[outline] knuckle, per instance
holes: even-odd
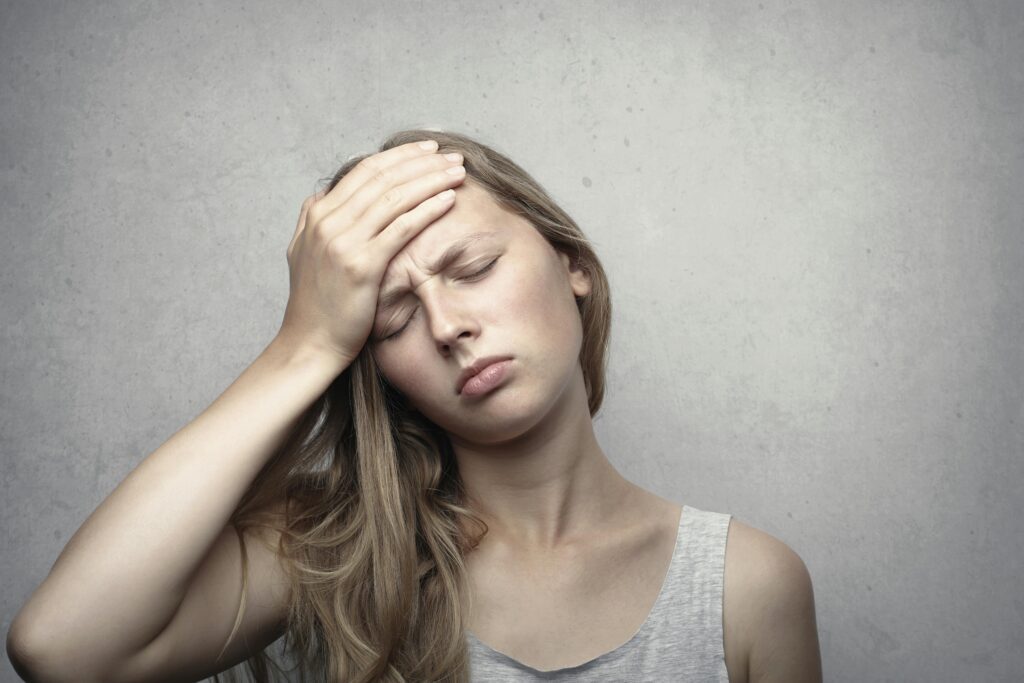
[[[392,188],[381,195],[381,200],[385,205],[392,206],[400,204],[403,198],[403,193],[396,188]]]
[[[353,258],[340,240],[335,239],[329,242],[324,249],[327,258],[334,266],[339,268],[346,274],[350,272],[350,265]]]
[[[387,168],[376,168],[373,172],[372,181],[382,186],[390,186],[392,183],[393,175]]]
[[[380,165],[373,155],[365,158],[356,164],[356,168],[362,172],[368,174],[372,177],[380,170]]]
[[[323,211],[314,200],[314,201],[308,203],[306,211],[306,224],[315,226],[320,223],[320,222],[323,217]]]
[[[347,278],[353,282],[360,283],[364,282],[369,279],[370,269],[369,264],[365,258],[357,255],[349,254],[347,257],[339,258],[339,265],[345,274]]]
[[[391,229],[401,236],[411,229],[410,217],[406,214],[402,214],[395,219],[390,225]]]
[[[339,239],[334,239],[326,244],[325,249],[327,256],[334,262],[342,264],[348,260],[347,250]]]
[[[326,243],[330,239],[331,232],[328,225],[328,221],[324,220],[313,223],[310,229],[310,233],[315,243],[322,244]]]

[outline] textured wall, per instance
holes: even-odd
[[[277,3],[22,2],[0,6],[0,171],[2,194],[0,418],[2,546],[0,604],[4,630],[76,528],[137,462],[205,408],[255,357],[277,329],[289,289],[285,254],[301,200],[348,155],[369,150],[390,131],[419,124],[477,134],[530,169],[592,236],[610,274],[615,312],[609,396],[596,424],[602,444],[627,478],[676,501],[732,514],[783,539],[803,557],[814,578],[825,673],[829,681],[1012,681],[1024,671],[1024,593],[1018,571],[1024,555],[1024,197],[1024,6],[1018,2],[671,2],[419,2]],[[17,678],[5,660],[0,679]]]

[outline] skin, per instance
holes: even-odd
[[[581,634],[576,643],[561,642],[546,651],[543,637],[520,634],[521,660],[544,671],[566,665],[565,656],[582,661],[614,648],[642,623],[660,588],[674,542],[680,507],[628,482],[614,468],[596,440],[578,356],[583,336],[575,299],[590,292],[589,278],[556,250],[524,219],[504,209],[469,179],[456,189],[455,205],[401,249],[388,266],[380,291],[403,286],[407,296],[392,310],[378,309],[369,344],[382,373],[413,407],[448,432],[467,493],[490,530],[479,548],[466,559],[472,582],[480,587],[470,631],[507,634],[506,653],[514,656],[515,635],[508,635],[507,624],[519,620],[543,624],[557,613],[571,613],[575,623],[551,627]],[[724,614],[726,663],[732,683],[822,680],[810,576],[800,558],[780,540],[734,519],[730,527],[726,556]],[[461,369],[479,357],[510,354],[514,358],[504,383],[488,394],[467,399],[454,391]],[[455,239],[481,230],[493,235],[477,242],[445,272],[432,273],[425,267]],[[614,588],[592,599],[606,576],[629,570],[648,577],[634,589]],[[575,588],[581,598],[568,609],[556,610],[536,596],[572,594]],[[600,618],[611,603],[627,628],[601,625]],[[580,573],[580,565],[604,567],[606,572]],[[576,584],[566,585],[564,576],[577,576]],[[397,338],[381,339],[401,329]],[[475,276],[497,258],[490,270]]]
[[[382,291],[399,284],[413,291],[392,316],[379,310],[371,342],[374,355],[385,377],[415,408],[449,433],[465,487],[497,538],[509,539],[526,550],[552,549],[609,520],[605,502],[610,498],[626,505],[627,487],[612,469],[594,436],[578,356],[583,333],[574,298],[589,293],[591,284],[525,220],[502,209],[478,186],[468,181],[457,189],[455,205],[396,254],[384,276]],[[480,357],[506,354],[514,357],[504,385],[486,395],[469,399],[455,393],[455,382],[463,367]],[[478,241],[449,273],[430,275],[422,266],[458,237],[481,230],[493,232],[494,239]],[[478,271],[497,256],[499,262],[479,280],[471,282],[455,280]],[[398,338],[380,342],[376,336],[399,329],[417,307],[416,316]]]
[[[733,518],[730,525],[726,551],[724,589],[723,623],[725,656],[730,683],[820,683],[823,679],[811,578],[801,558],[781,540]]]
[[[220,652],[237,619],[243,564],[239,539],[226,521],[246,489],[300,416],[350,362],[372,328],[381,275],[410,286],[409,304],[422,307],[420,318],[392,345],[373,343],[386,374],[426,414],[449,431],[477,510],[492,527],[480,547],[465,558],[475,600],[470,628],[486,642],[502,643],[539,668],[561,668],[568,657],[582,662],[622,644],[645,619],[665,576],[681,508],[626,481],[615,471],[595,441],[577,357],[582,335],[574,299],[589,292],[589,282],[520,219],[506,213],[467,182],[454,205],[428,198],[464,178],[438,169],[460,163],[410,144],[383,152],[362,163],[326,196],[306,200],[288,253],[292,288],[282,330],[266,349],[210,407],[145,459],[84,523],[10,627],[6,646],[11,663],[25,680],[125,683],[159,680],[201,680],[260,651],[282,634],[291,607],[286,569],[276,551],[283,522],[246,530],[247,601],[232,641]],[[726,552],[723,628],[726,663],[732,682],[821,680],[810,579],[800,559],[780,541],[733,519]],[[454,396],[454,376],[469,360],[496,352],[516,356],[509,380],[501,389],[472,402]],[[428,273],[421,265],[455,237],[483,227],[499,234],[441,273]],[[466,280],[462,268],[478,271],[495,254],[502,258],[486,276]],[[394,319],[380,319],[382,333],[405,317],[401,308]],[[283,516],[285,500],[266,511]]]

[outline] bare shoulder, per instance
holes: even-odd
[[[777,681],[816,683],[822,679],[812,582],[805,564],[798,554],[778,538],[734,518],[730,521],[725,560],[723,623],[727,665],[731,683],[769,683]]]

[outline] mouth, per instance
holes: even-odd
[[[490,356],[478,359],[462,370],[456,382],[455,388],[457,394],[462,395],[468,382],[479,375],[478,379],[474,381],[469,391],[465,392],[467,395],[481,393],[497,383],[504,374],[504,369],[512,358],[511,356]],[[500,367],[487,370],[495,365],[499,365]],[[489,372],[482,375],[485,370]],[[489,382],[483,380],[490,380]]]

